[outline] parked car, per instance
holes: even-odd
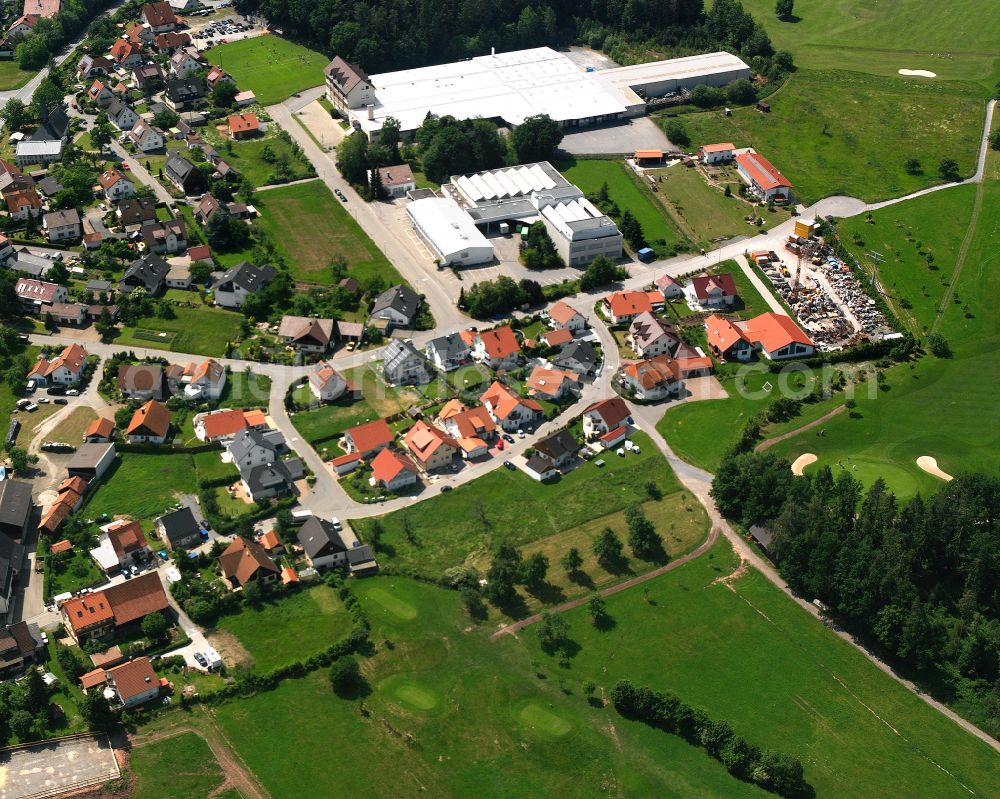
[[[122,569],[121,572],[121,576],[125,579],[127,580],[131,578],[131,576],[130,572],[126,569]]]
[[[199,666],[203,668],[208,668],[208,662],[204,655],[200,652],[194,652],[193,657]]]
[[[138,576],[140,572],[140,571],[137,565],[133,564],[131,567],[131,574],[134,576]]]
[[[66,391],[66,395],[69,396],[74,397],[79,396],[79,390],[75,389],[69,389]]]
[[[453,490],[453,486],[447,484],[443,486],[442,485],[441,491],[442,493],[451,491]]]
[[[60,405],[68,405],[68,400],[62,397],[58,397],[53,400],[53,404]]]
[[[510,444],[514,444],[516,442],[515,441],[514,437],[508,434],[503,434],[502,439],[503,437],[503,440]]]
[[[47,389],[46,393],[50,396],[61,396],[65,394],[66,390],[63,386],[54,386]]]
[[[516,466],[510,461],[508,460],[503,463],[504,467],[510,470],[516,470]]]

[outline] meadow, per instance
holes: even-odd
[[[555,164],[567,180],[576,185],[585,193],[590,195],[598,192],[603,184],[607,182],[610,198],[623,210],[630,210],[640,224],[647,243],[657,252],[657,256],[662,258],[672,254],[675,246],[684,242],[684,237],[663,209],[656,204],[648,191],[640,187],[627,172],[627,167],[617,160],[585,159],[581,160],[571,159]],[[661,240],[665,243],[657,244]]]
[[[323,70],[329,61],[323,54],[308,49],[289,40],[271,34],[216,46],[204,52],[210,63],[219,65],[233,76],[240,88],[253,90],[259,103],[264,106],[276,104],[305,89],[322,84],[324,80]]]
[[[351,626],[351,621],[334,589],[322,584],[272,601],[265,601],[255,607],[244,607],[238,614],[225,616],[218,622],[218,629],[235,635],[252,658],[257,673],[266,673],[276,668],[308,657],[326,648],[347,635]]]
[[[290,171],[289,180],[298,180],[315,176],[315,171],[304,157],[295,153],[288,141],[279,136],[270,134],[278,129],[276,124],[272,123],[267,136],[233,143],[228,137],[213,134],[205,137],[209,142],[219,148],[221,157],[234,167],[257,188],[269,184],[276,171],[276,161],[284,157],[287,161]],[[263,156],[265,146],[273,153],[274,160],[270,162],[266,161]]]
[[[147,531],[153,519],[176,504],[178,493],[196,493],[196,477],[191,454],[157,454],[121,453],[81,509],[88,518],[95,518],[106,512],[112,517],[118,514],[126,514],[143,523]]]
[[[812,69],[845,69],[896,77],[900,68],[923,69],[935,72],[940,80],[979,80],[989,87],[998,77],[997,43],[1000,39],[1000,15],[988,13],[979,0],[951,0],[945,3],[930,3],[925,0],[895,0],[888,4],[874,4],[865,0],[838,0],[832,3],[821,0],[795,0],[793,20],[781,21],[774,15],[774,3],[769,0],[744,0],[743,4],[765,27],[776,48],[792,51],[798,65]]]
[[[698,170],[679,166],[649,171],[658,181],[654,196],[663,206],[686,236],[703,248],[709,249],[717,239],[739,236],[754,236],[759,229],[766,230],[788,219],[788,212],[777,209],[772,211],[758,208],[757,213],[762,214],[766,224],[761,227],[753,226],[745,221],[745,217],[753,212],[753,208],[738,197],[740,180],[733,169],[734,180],[719,181],[730,186],[734,196],[726,197],[723,190],[709,185]]]
[[[131,753],[130,768],[136,777],[134,799],[203,799],[209,796],[217,796],[225,779],[223,771],[203,737],[196,733],[188,731],[150,742],[137,744]],[[221,796],[238,798],[239,794],[231,788]]]
[[[323,671],[283,683],[276,689],[214,707],[210,725],[199,712],[185,716],[185,721],[217,736],[216,724],[271,794],[289,799],[354,795],[384,797],[424,793],[437,796],[649,796],[741,798],[774,796],[732,778],[719,763],[677,737],[623,719],[600,701],[621,677],[679,694],[681,699],[725,720],[752,742],[799,756],[817,796],[954,797],[995,795],[1000,789],[995,753],[888,678],[753,572],[725,585],[717,581],[737,566],[728,545],[720,541],[710,553],[643,586],[607,598],[611,628],[594,629],[584,607],[567,613],[573,647],[565,668],[540,650],[533,629],[491,643],[488,630],[471,625],[456,593],[400,577],[378,577],[356,583],[354,589],[371,622],[377,654],[361,661],[368,687],[361,702],[336,698]],[[366,768],[333,769],[300,742],[304,740],[335,740],[341,757]],[[143,731],[171,723],[168,715]],[[598,686],[589,702],[586,683]]]
[[[674,550],[692,548],[692,540],[708,531],[706,518],[697,503],[689,503],[690,510],[682,511],[680,484],[649,438],[637,433],[631,439],[641,447],[641,454],[630,453],[624,458],[608,454],[603,469],[590,460],[552,483],[540,484],[519,471],[496,469],[471,483],[379,518],[383,529],[378,547],[380,560],[437,578],[449,568],[465,564],[485,568],[496,546],[505,543],[520,547],[545,540],[555,576],[557,560],[572,546],[580,546],[582,552],[606,524],[624,530],[623,510],[634,503],[645,503],[651,499],[646,483],[653,482],[664,498],[650,504],[668,503],[674,512],[647,511]],[[363,540],[370,539],[371,519],[354,520]],[[680,541],[669,541],[670,524]]]
[[[174,307],[174,319],[151,317],[139,319],[135,327],[124,327],[114,341],[117,345],[161,349],[190,354],[219,357],[224,355],[228,342],[239,340],[244,317],[240,313],[210,306],[203,306],[194,308]]]
[[[258,193],[255,199],[260,215],[257,224],[269,232],[279,252],[286,257],[291,275],[298,281],[328,285],[333,283],[333,274],[328,268],[336,255],[346,259],[348,274],[363,283],[378,276],[388,285],[402,282],[402,278],[384,255],[342,206],[322,181],[318,179],[306,183],[269,189]]]
[[[728,118],[721,110],[685,114],[679,117],[695,147],[709,142],[731,141],[738,147],[753,147],[767,158],[793,183],[796,196],[806,206],[825,196],[845,194],[872,202],[899,196],[940,182],[937,165],[945,157],[956,159],[962,176],[973,174],[983,125],[985,96],[981,87],[970,83],[937,83],[843,71],[800,70],[768,98],[772,111],[766,115],[751,107],[736,108]],[[920,174],[908,174],[903,166],[910,157],[920,160]]]
[[[21,70],[14,59],[10,59],[0,61],[0,91],[8,91],[18,89],[23,86],[34,76],[35,72],[28,70]]]

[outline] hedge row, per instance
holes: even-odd
[[[645,687],[637,687],[627,680],[621,680],[613,687],[612,700],[617,711],[623,716],[680,736],[692,744],[705,749],[707,753],[721,762],[733,776],[785,797],[804,797],[813,795],[813,791],[805,779],[801,762],[791,755],[773,751],[763,751],[736,734],[726,721],[712,719],[703,711],[686,704],[671,692],[657,692]]]

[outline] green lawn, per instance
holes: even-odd
[[[898,68],[925,69],[936,73],[939,80],[981,80],[988,86],[997,79],[997,43],[1000,39],[1000,17],[995,13],[980,13],[985,9],[978,0],[950,0],[946,3],[929,3],[924,0],[899,0],[878,4],[863,0],[838,0],[832,3],[821,0],[796,0],[794,7],[795,21],[779,21],[774,14],[774,3],[769,0],[746,0],[742,3],[766,29],[776,49],[789,49],[800,66],[818,69],[848,69],[897,77]]]
[[[695,147],[708,142],[731,141],[738,147],[751,146],[766,157],[794,184],[797,197],[807,205],[827,195],[844,194],[872,201],[898,196],[940,182],[936,169],[942,157],[955,158],[963,175],[973,173],[984,119],[984,94],[982,88],[970,83],[928,83],[842,71],[822,72],[804,69],[792,75],[782,88],[770,97],[771,114],[763,114],[752,108],[736,108],[728,118],[720,110],[682,115],[681,120]],[[903,164],[912,157],[920,160],[924,174],[908,175]]]
[[[223,617],[218,624],[218,628],[236,636],[253,659],[255,670],[262,674],[289,663],[305,659],[342,639],[351,629],[351,620],[333,588],[323,585],[318,585],[273,601],[265,602],[257,608],[244,608],[239,614]]]
[[[271,379],[267,376],[244,370],[228,372],[226,384],[220,401],[220,407],[241,408],[247,409],[258,408],[266,408],[269,404],[270,397]]]
[[[210,450],[212,451],[199,452],[192,455],[194,467],[199,481],[216,479],[224,477],[232,477],[235,482],[238,476],[238,471],[233,463],[226,463],[221,460],[221,451]]]
[[[623,210],[629,209],[639,222],[647,241],[660,258],[672,254],[674,246],[683,242],[683,237],[672,221],[666,216],[666,212],[652,199],[652,193],[638,185],[628,173],[627,167],[618,160],[580,160],[573,159],[556,164],[564,176],[587,194],[596,193],[604,183],[608,184],[610,198]]]
[[[749,318],[771,310],[764,298],[750,280],[736,261],[729,259],[707,270],[711,274],[722,274],[727,273],[731,275],[737,290],[737,297],[730,309],[744,319]]]
[[[329,404],[325,404],[313,410],[297,412],[291,418],[296,429],[303,438],[312,444],[323,443],[330,447],[333,454],[340,454],[334,444],[326,444],[344,431],[359,424],[378,418],[378,414],[366,400],[360,399],[347,403],[340,402]]]
[[[681,489],[672,471],[646,436],[637,433],[632,440],[641,446],[641,455],[630,454],[625,458],[606,456],[607,465],[601,469],[591,460],[553,483],[541,485],[521,472],[498,469],[457,489],[380,518],[383,528],[378,558],[401,568],[412,568],[430,576],[438,576],[451,567],[464,564],[488,566],[489,556],[501,542],[522,546],[559,534],[577,532],[591,522],[623,510],[630,505],[649,499],[644,485],[652,480],[667,497]],[[368,540],[371,520],[355,520],[363,540]],[[700,509],[690,511],[694,519],[701,522]],[[588,529],[590,538],[600,532],[602,525],[595,530]],[[412,531],[409,540],[405,532],[407,523]],[[667,532],[665,523],[660,534]]]
[[[220,151],[221,157],[233,166],[256,187],[272,183],[276,170],[276,161],[283,157],[287,159],[291,173],[291,179],[296,180],[314,176],[316,172],[304,157],[295,155],[290,144],[282,138],[273,134],[280,130],[275,123],[271,123],[269,135],[261,138],[235,142],[217,135],[212,135],[208,137]],[[268,162],[261,156],[266,146],[273,152],[275,161]]]
[[[760,229],[767,229],[783,222],[790,218],[787,211],[777,209],[772,212],[762,208],[755,209],[767,221],[762,228],[745,222],[745,217],[754,213],[754,208],[738,197],[739,177],[731,185],[732,197],[726,197],[723,189],[710,186],[696,169],[677,166],[669,168],[648,171],[658,179],[656,197],[664,205],[687,236],[703,248],[712,248],[714,240],[742,235],[751,237]]]
[[[104,512],[110,515],[126,514],[144,523],[144,528],[148,533],[150,522],[176,503],[178,493],[196,493],[196,477],[191,454],[160,454],[124,453],[119,455],[115,463],[103,477],[97,489],[83,507],[83,511],[88,518],[95,518]]]
[[[35,72],[28,70],[21,70],[18,66],[16,61],[12,59],[0,61],[0,91],[7,91],[21,88],[34,76]]]
[[[736,567],[730,552],[721,543],[713,553],[661,578],[607,599],[614,629],[597,633],[582,609],[569,613],[572,637],[581,647],[565,670],[539,651],[532,630],[491,643],[486,630],[470,624],[455,593],[398,577],[380,577],[356,583],[355,590],[372,623],[377,656],[361,661],[371,691],[360,704],[335,697],[323,671],[242,700],[216,707],[213,718],[272,795],[286,798],[343,796],[396,797],[411,792],[439,796],[648,796],[741,798],[774,796],[730,777],[719,763],[678,737],[621,719],[611,708],[587,701],[582,684],[591,679],[606,693],[620,677],[677,692],[682,699],[724,719],[752,742],[799,756],[817,796],[955,797],[996,795],[1000,785],[993,752],[889,679],[753,573],[736,582],[733,590],[711,582]],[[365,769],[332,770],[301,747],[302,740],[334,740],[346,761],[367,764]]]
[[[340,204],[322,181],[318,180],[258,192],[254,202],[261,214],[257,223],[270,233],[279,250],[287,259],[291,273],[296,280],[329,285],[334,279],[329,267],[334,256],[341,255],[347,260],[349,273],[362,283],[378,275],[389,284],[402,282],[402,278],[374,243]]]
[[[204,738],[194,732],[182,732],[177,735],[148,743],[138,743],[131,752],[130,767],[136,778],[134,799],[204,799],[209,796],[217,796],[216,792],[225,780],[225,776]]]
[[[260,105],[267,106],[281,102],[294,93],[322,84],[324,79],[323,70],[329,61],[326,56],[274,35],[268,35],[217,46],[204,52],[210,63],[219,65],[232,75],[240,88],[253,90]]]
[[[175,318],[169,320],[153,317],[140,319],[135,327],[124,327],[114,342],[119,345],[161,349],[199,355],[220,357],[225,354],[227,342],[239,340],[244,317],[240,313],[209,306],[192,308],[174,307]]]
[[[81,588],[92,586],[102,581],[103,575],[91,557],[87,548],[80,548],[58,556],[49,555],[45,565],[49,576],[48,585],[48,597],[55,596],[65,592],[73,592]],[[51,562],[57,557],[59,561],[58,567]],[[97,546],[95,541],[92,546]]]

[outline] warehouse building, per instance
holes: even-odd
[[[529,224],[540,219],[544,224],[557,250],[565,263],[571,266],[585,266],[600,254],[615,260],[622,254],[622,236],[615,223],[585,198],[581,190],[569,182],[549,163],[542,162],[453,177],[442,188],[442,192],[462,209],[475,226],[488,232],[507,232],[512,224]]]
[[[406,206],[407,214],[416,231],[427,245],[441,265],[472,265],[490,262],[494,257],[493,247],[469,216],[455,201],[449,198],[425,197],[411,202]]]
[[[372,140],[376,139],[386,117],[398,119],[403,135],[409,135],[419,127],[428,113],[461,119],[484,118],[515,127],[532,115],[546,114],[566,128],[596,125],[646,113],[646,99],[670,94],[702,84],[720,86],[750,75],[750,68],[735,55],[719,52],[588,73],[565,55],[545,46],[477,57],[464,61],[368,76],[361,67],[336,58],[325,69],[328,98],[333,105]]]

